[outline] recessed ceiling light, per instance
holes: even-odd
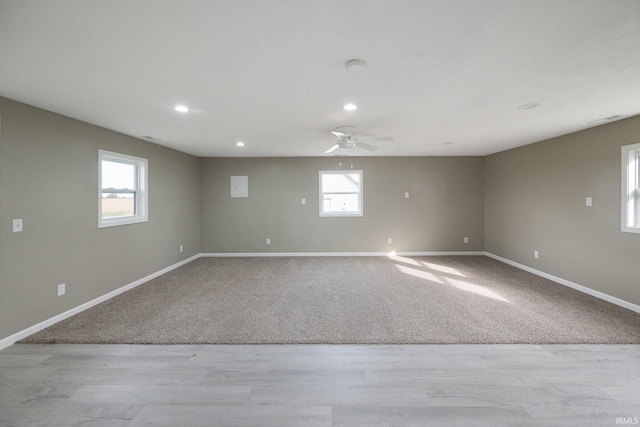
[[[535,103],[529,103],[518,106],[517,108],[522,110],[535,108],[539,106],[541,104],[533,102]]]
[[[179,112],[188,112],[189,110],[189,108],[183,105],[179,105],[175,107],[174,106],[174,111],[175,110]]]
[[[240,141],[236,143],[236,146],[240,147],[244,147],[245,144],[243,144],[245,143]]]
[[[357,106],[353,104],[345,104],[343,108],[348,111],[352,111],[357,109]]]

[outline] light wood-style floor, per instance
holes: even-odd
[[[194,346],[78,345],[49,345],[21,344],[0,351],[0,426],[297,426],[531,426],[613,426],[640,416],[640,345],[390,345],[278,345]]]

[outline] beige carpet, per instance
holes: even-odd
[[[640,343],[640,314],[611,304],[483,256],[455,257],[335,257],[201,258],[35,334],[21,341],[31,343],[130,343],[150,344],[285,343],[384,344],[428,343],[433,344],[458,343],[608,343]]]

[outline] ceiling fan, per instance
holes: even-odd
[[[339,138],[334,145],[325,152],[326,155],[338,149],[348,150],[356,147],[360,147],[367,150],[372,151],[378,150],[378,147],[369,144],[363,141],[365,140],[374,141],[394,141],[393,137],[384,136],[362,137],[358,138],[354,136],[358,127],[352,126],[341,126],[330,132]]]

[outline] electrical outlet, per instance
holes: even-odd
[[[590,197],[586,197],[586,206],[588,207],[592,207],[593,205],[593,198],[589,196]]]
[[[306,199],[304,198],[301,199],[301,204],[304,205],[306,204]]]
[[[64,283],[60,284],[59,283],[57,290],[57,294],[58,296],[62,296],[65,295],[66,289],[66,284]]]
[[[405,197],[407,200],[409,197],[409,192],[405,192],[404,198]]]
[[[390,236],[387,240],[388,245],[389,244],[392,244],[392,239]]]
[[[536,250],[534,250],[534,257],[535,259],[539,259],[539,252]]]
[[[468,237],[464,237],[464,243],[467,244],[469,243],[469,239]]]
[[[267,238],[266,240],[266,244],[269,245],[271,244],[271,242],[270,238]]]
[[[180,245],[179,247],[179,251],[182,252],[183,252],[183,245]]]

